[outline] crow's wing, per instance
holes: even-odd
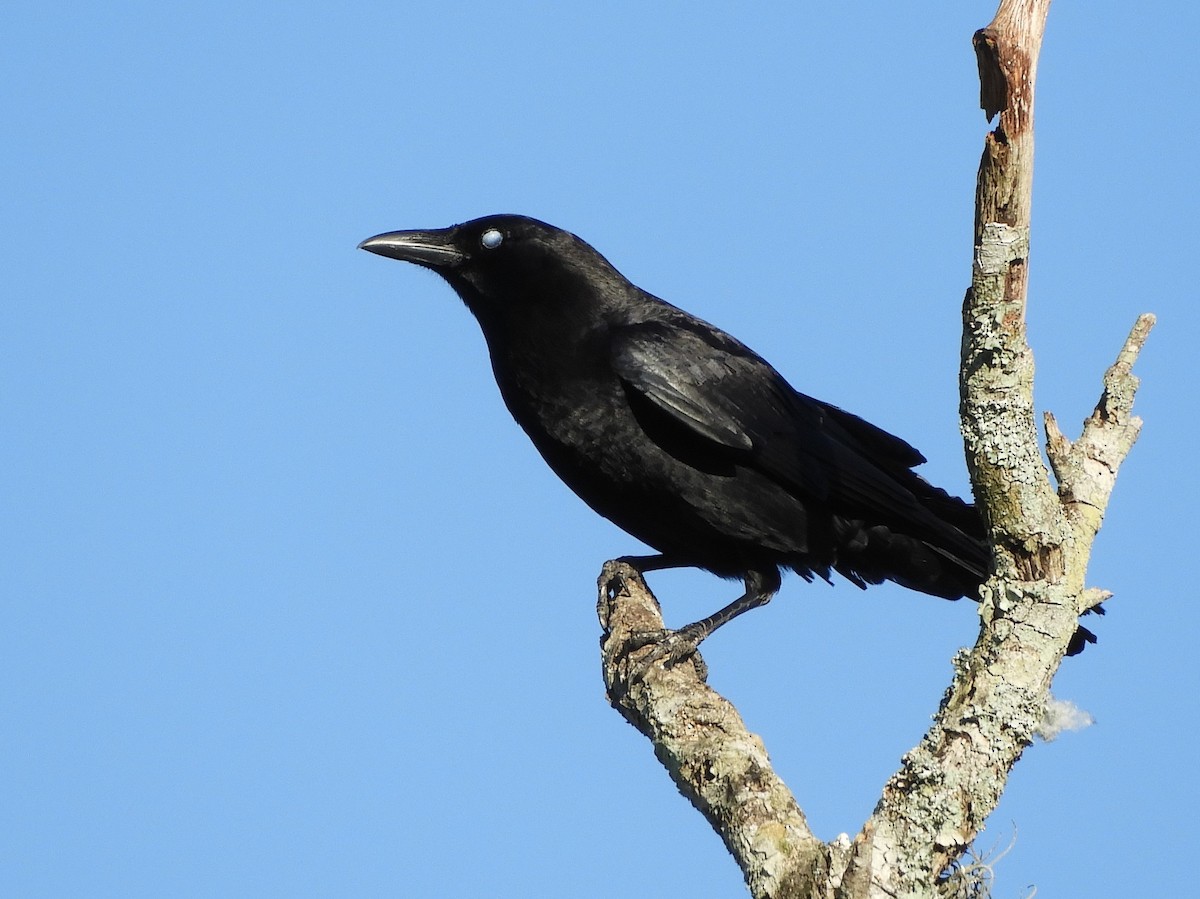
[[[925,458],[904,441],[851,414],[795,391],[767,362],[733,338],[707,324],[690,318],[630,325],[613,332],[612,365],[626,387],[642,397],[656,410],[687,430],[698,456],[720,451],[770,476],[791,492],[827,503],[836,514],[941,530],[942,523],[913,495],[928,485],[909,469]]]
[[[797,394],[770,365],[739,342],[702,322],[687,320],[679,322],[652,322],[625,327],[613,333],[612,364],[627,389],[647,400],[652,408],[684,428],[696,453],[707,457],[717,452],[770,474],[791,490],[813,498],[825,499],[830,489],[828,466],[836,452],[822,429],[822,411],[817,404],[796,403]]]
[[[693,431],[696,437],[732,451],[749,452],[754,449],[754,420],[746,406],[737,402],[738,394],[744,401],[749,394],[745,389],[750,380],[733,378],[732,360],[719,352],[703,356],[692,353],[678,341],[658,340],[650,335],[637,335],[619,342],[614,355],[614,369],[625,384],[647,399],[658,409]],[[737,395],[731,394],[730,387],[737,387]]]

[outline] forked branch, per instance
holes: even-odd
[[[1051,415],[1046,417],[1047,450],[1059,487],[1055,490],[1041,457],[1033,407],[1033,358],[1024,334],[1033,156],[1034,86],[1049,0],[1003,0],[993,22],[975,35],[983,110],[1000,121],[987,136],[977,179],[974,261],[970,288],[964,301],[960,407],[967,460],[977,501],[989,526],[995,571],[981,589],[981,629],[977,642],[954,658],[954,677],[930,730],[885,785],[878,806],[856,837],[824,843],[812,834],[796,801],[772,770],[760,739],[747,732],[734,707],[704,684],[704,663],[641,667],[634,635],[662,629],[657,603],[633,568],[609,562],[601,576],[599,605],[606,690],[613,705],[647,737],[681,791],[710,821],[740,865],[754,897],[909,897],[938,895],[940,877],[961,858],[998,801],[1010,771],[1046,719],[1050,685],[1083,613],[1109,597],[1103,590],[1085,588],[1086,563],[1120,464],[1131,449],[1142,423],[1131,412],[1137,380],[1130,371],[1154,321],[1143,314],[1104,381],[1104,393],[1077,441],[1067,440]]]

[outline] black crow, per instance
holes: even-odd
[[[669,655],[682,658],[711,632],[737,615],[767,602],[781,585],[781,569],[828,580],[834,570],[861,588],[887,580],[942,598],[975,597],[991,561],[983,525],[975,507],[935,487],[911,470],[926,459],[908,443],[850,413],[796,391],[772,366],[732,336],[633,285],[590,245],[568,232],[528,217],[498,214],[444,229],[384,233],[361,242],[361,249],[433,269],[452,286],[482,327],[498,387],[509,410],[555,473],[590,507],[659,553],[625,559],[641,570],[695,566],[745,583],[745,594],[717,613],[675,632]],[[1083,630],[1072,647],[1076,652],[1091,635]]]

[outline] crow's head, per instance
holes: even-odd
[[[427,267],[440,275],[454,288],[485,329],[532,315],[553,315],[565,312],[599,311],[615,299],[623,297],[630,285],[595,249],[573,234],[540,221],[520,215],[492,215],[443,229],[388,232],[366,239],[358,246],[373,253]]]

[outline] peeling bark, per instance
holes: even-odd
[[[1110,596],[1103,590],[1085,587],[1086,564],[1120,465],[1136,440],[1142,422],[1131,414],[1137,380],[1131,369],[1155,319],[1142,315],[1104,379],[1104,392],[1077,441],[1067,440],[1051,414],[1045,417],[1047,455],[1058,485],[1056,491],[1040,454],[1032,397],[1034,364],[1025,333],[1033,153],[1034,91],[1038,57],[1050,0],[1002,0],[994,21],[975,35],[983,111],[1000,119],[985,141],[976,190],[975,248],[971,283],[963,305],[960,410],[968,468],[993,544],[993,574],[981,589],[981,631],[975,645],[954,657],[955,674],[930,729],[886,784],[877,806],[858,834],[824,843],[812,834],[795,799],[774,773],[760,738],[747,732],[734,707],[704,684],[704,662],[666,667],[660,662],[642,666],[650,647],[630,651],[632,636],[664,628],[656,602],[635,570],[615,562],[606,565],[600,579],[603,667],[609,701],[654,744],[656,754],[683,793],[722,836],[755,897],[924,897],[944,893],[938,879],[959,861],[999,800],[1009,773],[1048,717],[1049,689],[1082,614]]]

